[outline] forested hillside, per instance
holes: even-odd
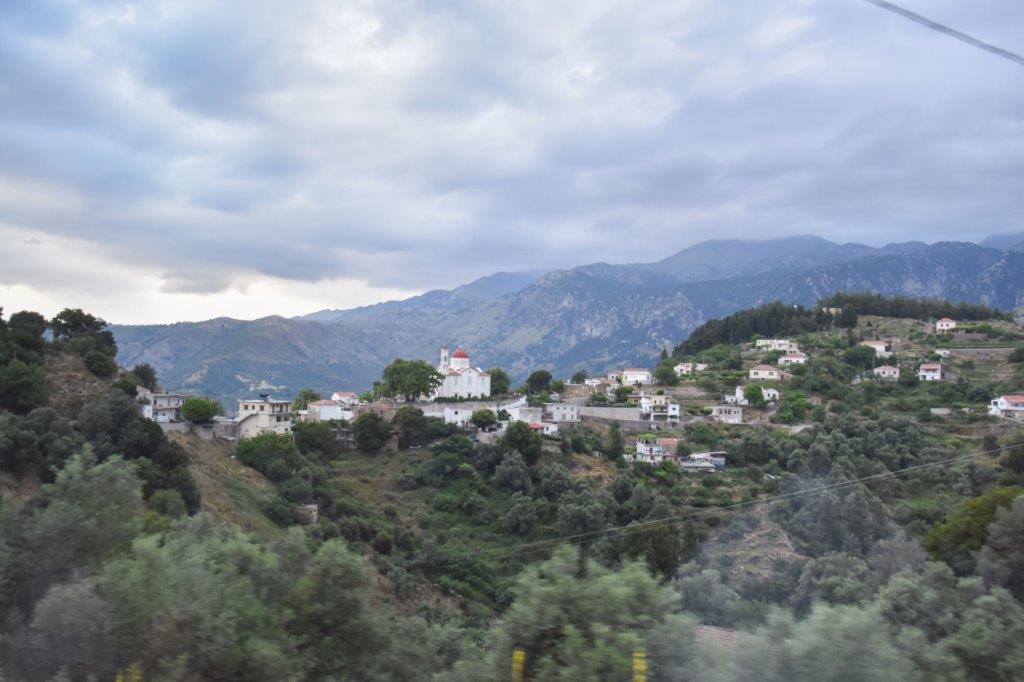
[[[523,679],[629,679],[639,651],[651,680],[755,679],[790,680],[1020,679],[1024,673],[1024,428],[983,412],[993,394],[1024,390],[1024,354],[967,355],[946,361],[955,379],[927,384],[863,379],[875,362],[858,345],[863,338],[899,337],[893,362],[907,367],[934,350],[936,339],[919,320],[862,315],[847,328],[815,323],[816,313],[769,308],[754,317],[768,324],[773,312],[811,359],[777,384],[780,405],[748,408],[766,419],[737,425],[712,423],[701,408],[735,385],[753,364],[771,359],[736,331],[696,354],[709,364],[702,376],[668,380],[656,390],[690,398],[684,423],[656,433],[679,438],[679,452],[724,451],[727,468],[714,474],[685,473],[670,461],[654,466],[624,461],[642,431],[608,422],[565,424],[556,437],[542,437],[518,421],[490,444],[475,428],[457,429],[404,405],[390,424],[371,411],[351,424],[357,447],[348,450],[331,423],[298,424],[293,435],[267,434],[232,444],[207,444],[190,435],[167,436],[137,414],[131,390],[159,380],[148,367],[120,370],[102,320],[71,310],[51,320],[25,312],[0,324],[0,471],[0,587],[5,615],[0,656],[5,679],[251,679],[507,679],[514,660],[522,660]],[[1024,331],[994,318],[980,328],[1024,346]],[[932,405],[962,406],[943,418],[929,412]],[[76,381],[52,383],[54,371]],[[78,397],[57,402],[72,385]],[[385,447],[393,431],[399,450]]]

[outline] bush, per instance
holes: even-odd
[[[571,488],[572,484],[571,478],[567,469],[561,464],[556,463],[545,467],[540,471],[540,483],[541,491],[548,500],[556,500]]]
[[[335,426],[328,422],[298,422],[293,425],[292,432],[295,444],[303,455],[310,456],[318,456],[327,460],[332,459],[342,450],[342,443],[338,440]]]
[[[441,492],[434,496],[431,504],[433,508],[439,511],[450,512],[456,511],[460,506],[459,498],[453,493],[449,492]]]
[[[45,379],[45,373],[41,367],[32,366],[18,360],[13,360],[5,367],[0,367],[0,409],[5,409],[18,414],[25,414],[36,408],[47,404],[49,391]]]
[[[501,439],[501,444],[508,448],[516,451],[521,454],[524,461],[530,465],[536,463],[542,452],[542,438],[526,422],[516,421],[509,425]]]
[[[368,454],[374,454],[380,451],[390,438],[392,427],[384,418],[373,412],[365,412],[355,419],[352,426],[357,448],[362,452]]]
[[[104,352],[97,350],[92,350],[85,355],[84,360],[85,365],[89,372],[100,378],[110,378],[117,370],[117,364],[113,357]]]
[[[174,490],[162,489],[154,492],[146,504],[148,510],[169,518],[180,518],[187,515],[187,507],[180,493]]]
[[[277,481],[283,481],[302,465],[302,458],[294,442],[289,435],[271,433],[263,433],[251,438],[240,440],[236,447],[235,455],[239,462],[259,471],[272,480]]]
[[[310,482],[297,476],[292,476],[279,485],[279,491],[282,497],[290,502],[297,504],[309,504],[313,502],[313,488]]]
[[[221,413],[222,409],[220,403],[215,400],[201,397],[192,397],[185,400],[181,407],[181,414],[183,419],[189,423],[198,424],[204,424],[212,422],[213,418]]]
[[[518,535],[524,535],[532,529],[538,520],[538,503],[528,496],[520,492],[516,492],[512,497],[506,512],[499,521],[498,525],[503,532]]]
[[[265,505],[263,510],[268,519],[282,527],[286,527],[292,525],[295,519],[294,507],[279,497],[275,497]]]
[[[529,471],[522,457],[518,452],[513,452],[504,458],[501,464],[496,468],[494,476],[495,484],[506,490],[529,493],[532,485]]]

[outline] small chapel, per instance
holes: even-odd
[[[449,352],[449,348],[446,344],[440,351],[440,361],[437,369],[443,378],[442,382],[435,391],[434,397],[447,398],[485,398],[491,395],[491,376],[481,368],[472,366],[468,352],[459,346],[454,352]]]

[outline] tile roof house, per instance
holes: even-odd
[[[357,393],[353,391],[337,391],[332,394],[330,399],[333,401],[349,405],[356,405],[359,401],[359,397]]]
[[[956,328],[957,322],[951,318],[945,317],[938,320],[935,325],[936,332],[949,332]]]
[[[1000,396],[992,400],[988,409],[988,415],[1023,420],[1024,420],[1024,394],[1009,394]]]
[[[918,375],[919,381],[941,381],[943,377],[943,372],[941,363],[924,363],[919,368]]]

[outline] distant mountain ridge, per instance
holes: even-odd
[[[581,366],[595,372],[620,364],[651,364],[661,348],[672,347],[703,321],[773,300],[806,304],[839,290],[940,297],[1012,309],[1024,303],[1024,253],[958,242],[894,244],[879,248],[855,244],[840,245],[817,237],[798,237],[758,242],[714,240],[696,245],[655,263],[615,265],[600,263],[550,272],[498,273],[448,291],[440,289],[407,299],[347,310],[322,311],[300,318],[267,317],[252,322],[223,318],[197,323],[114,327],[122,363],[152,363],[167,386],[193,389],[225,398],[269,391],[286,395],[308,385],[323,390],[367,388],[392,357],[421,357],[433,361],[441,344],[458,342],[472,351],[474,364],[507,367],[517,378],[540,366],[565,376]]]
[[[990,248],[1003,250],[1018,251],[1024,252],[1024,232],[1011,233],[992,235],[981,241],[980,245]]]

